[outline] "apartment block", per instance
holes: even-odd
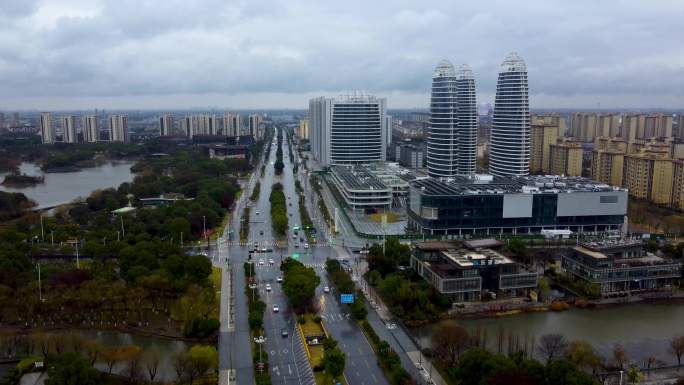
[[[559,127],[556,125],[537,120],[536,122],[531,125],[530,166],[530,173],[535,174],[549,174],[551,166],[550,157],[550,146],[556,143],[559,136]]]
[[[673,182],[673,159],[668,156],[667,152],[661,151],[657,149],[645,149],[637,154],[629,154],[625,156],[624,165],[624,185],[630,192],[635,197],[649,200],[657,204],[662,204],[669,205],[671,201]]]
[[[554,175],[581,176],[582,174],[582,166],[583,154],[582,143],[565,138],[563,138],[555,144],[551,144],[549,153],[550,161],[550,173]]]
[[[618,186],[623,186],[623,176],[625,151],[617,149],[602,149],[600,150],[594,150],[592,158],[592,168],[591,175],[594,180],[611,185]]]
[[[684,210],[684,159],[678,159],[673,162],[673,184],[671,206],[680,210]]]
[[[571,115],[570,126],[570,136],[574,137],[583,142],[593,142],[597,134],[597,128],[599,115],[595,113],[576,112]]]

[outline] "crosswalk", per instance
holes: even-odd
[[[220,245],[245,247],[246,246],[253,247],[256,241],[245,242],[232,241],[230,242],[220,242]],[[272,241],[257,241],[256,242],[259,248],[265,247],[270,248],[278,247],[277,241]],[[309,244],[309,248],[324,247],[332,246],[330,242],[321,242],[313,244]],[[299,247],[302,251],[306,250],[303,245],[304,244],[300,242]]]
[[[351,318],[351,314],[349,313],[329,313],[321,315],[321,319],[327,324],[342,322],[346,322],[350,320]]]

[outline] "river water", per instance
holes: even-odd
[[[20,172],[28,175],[45,177],[44,183],[23,187],[12,187],[0,185],[0,190],[11,192],[21,192],[41,206],[47,206],[57,204],[66,203],[80,197],[87,197],[94,190],[117,187],[122,183],[132,181],[134,176],[129,169],[135,163],[130,161],[117,161],[107,163],[91,168],[85,168],[79,171],[73,172],[43,173],[37,164],[23,162],[20,167]],[[0,174],[1,182],[5,174]]]
[[[635,304],[597,309],[573,309],[563,312],[542,312],[473,320],[457,320],[459,324],[471,332],[477,329],[486,330],[490,347],[494,349],[500,330],[516,335],[522,340],[527,336],[535,336],[537,340],[543,334],[558,333],[563,335],[569,340],[581,339],[591,343],[604,357],[610,357],[614,344],[622,344],[633,361],[640,364],[647,357],[652,355],[666,363],[676,363],[676,358],[668,351],[670,338],[677,335],[684,335],[684,305],[674,305]],[[429,347],[431,335],[437,324],[413,330],[413,333],[423,347]]]
[[[192,344],[183,341],[136,335],[125,333],[110,331],[79,331],[74,333],[78,333],[89,339],[95,339],[101,342],[104,346],[109,347],[129,345],[136,345],[143,349],[143,354],[152,350],[156,350],[159,354],[160,359],[157,376],[154,381],[172,381],[176,379],[173,363],[174,358],[177,353],[188,350]],[[126,370],[126,364],[118,364],[113,367],[113,372],[123,374]],[[102,363],[98,363],[94,366],[101,371],[107,371],[106,365]],[[141,367],[144,379],[148,379],[144,364]]]

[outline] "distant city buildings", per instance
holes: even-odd
[[[386,160],[387,131],[385,126],[386,122],[386,100],[371,95],[361,94],[354,94],[333,98],[321,97],[309,100],[310,137],[312,156],[323,166],[361,164],[382,161]]]
[[[75,122],[75,117],[70,115],[61,117],[62,141],[66,143],[77,143],[78,141]]]
[[[231,137],[236,137],[242,135],[241,128],[241,119],[240,115],[233,113],[226,113],[223,118],[223,131],[224,135]]]
[[[510,53],[502,64],[497,83],[495,102],[492,120],[489,165],[490,173],[497,176],[521,176],[529,174],[530,158],[530,122],[527,69],[523,59],[514,53]]]
[[[109,117],[110,133],[110,141],[115,142],[127,142],[129,133],[128,130],[128,115],[112,115]]]
[[[84,142],[89,143],[93,143],[98,141],[100,136],[99,129],[99,123],[97,115],[87,115],[82,117],[81,122],[81,129]]]
[[[257,140],[263,136],[262,133],[264,129],[263,124],[263,116],[259,114],[253,114],[249,115],[248,134]]]
[[[309,140],[310,136],[309,119],[300,119],[299,124],[297,132],[297,136],[301,139],[305,140]]]
[[[209,114],[202,115],[191,115],[189,118],[189,128],[188,132],[191,134],[187,135],[191,138],[197,135],[216,135],[218,130],[217,123],[215,115]]]
[[[159,130],[160,136],[171,136],[174,131],[174,116],[170,114],[163,114],[159,119]]]
[[[55,143],[56,139],[55,131],[52,122],[52,114],[49,112],[43,112],[40,116],[40,130],[43,144],[51,144]]]

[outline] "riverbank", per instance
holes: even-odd
[[[641,305],[666,305],[670,304],[675,305],[684,305],[684,292],[680,291],[676,291],[671,293],[661,293],[661,296],[635,296],[619,298],[608,298],[596,300],[582,300],[558,301],[542,303],[527,301],[522,299],[514,300],[506,300],[466,304],[461,308],[452,309],[443,319],[465,319],[472,320],[502,317],[534,312],[559,311],[567,311],[573,308],[582,309],[604,309],[618,306]]]
[[[72,331],[91,332],[112,332],[129,334],[136,336],[186,342],[195,344],[200,343],[212,343],[216,344],[218,341],[218,335],[217,333],[209,337],[203,338],[187,337],[179,333],[162,332],[138,327],[122,326],[99,326],[95,324],[75,324],[71,325],[63,325],[51,327],[44,327],[26,328],[18,326],[12,326],[4,325],[0,326],[0,335],[16,335],[27,336],[38,333],[59,333]]]
[[[44,183],[45,178],[41,176],[34,176],[23,174],[7,174],[4,178],[1,184],[5,186],[14,187],[23,187],[32,186],[37,184]]]

